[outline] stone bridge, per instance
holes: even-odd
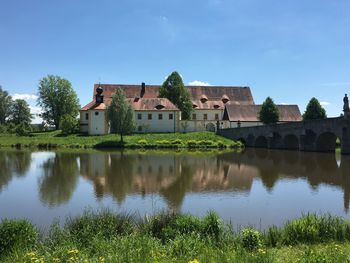
[[[297,122],[247,127],[220,129],[217,134],[233,140],[240,140],[248,147],[295,150],[319,152],[331,152],[335,151],[337,138],[340,140],[341,152],[343,154],[350,154],[350,118],[342,117],[335,118],[330,118],[319,120],[312,120]]]

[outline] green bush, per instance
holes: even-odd
[[[128,233],[131,231],[133,222],[131,216],[124,215],[114,214],[108,211],[102,211],[97,213],[95,212],[87,211],[79,217],[69,220],[66,225],[66,230],[81,246],[85,246],[86,244],[90,243],[93,238],[99,238],[109,240],[119,235]]]
[[[187,146],[190,148],[195,148],[197,145],[197,141],[193,140],[189,140],[188,142],[187,140]]]
[[[62,131],[62,134],[66,135],[71,134],[77,133],[79,130],[79,121],[74,117],[70,115],[66,114],[61,119],[60,123],[60,127]]]
[[[211,236],[216,238],[217,241],[222,234],[224,230],[224,227],[221,220],[217,214],[215,212],[211,211],[203,218],[203,234]]]
[[[16,126],[15,127],[15,132],[17,136],[27,136],[31,134],[32,130],[31,126],[29,124],[25,123],[22,123]]]
[[[176,139],[172,141],[171,144],[176,145],[181,145],[182,144],[182,140],[180,139]]]
[[[140,146],[144,146],[148,144],[148,143],[146,139],[142,139],[138,141],[138,143]]]
[[[4,254],[11,251],[16,248],[20,248],[20,249],[33,247],[37,241],[38,237],[38,232],[36,228],[32,224],[25,220],[3,220],[0,224],[0,255]]]
[[[0,125],[0,134],[4,134],[7,133],[7,129],[5,125]]]
[[[275,247],[279,245],[281,245],[282,239],[282,231],[277,228],[276,226],[273,226],[269,228],[266,234],[266,245],[269,246]]]
[[[262,246],[262,237],[261,233],[257,230],[252,228],[246,228],[242,230],[241,234],[242,242],[242,246],[246,249],[250,251],[256,250]]]

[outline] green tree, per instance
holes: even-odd
[[[10,95],[9,95],[7,91],[3,90],[1,86],[0,87],[0,125],[6,124],[5,123],[10,114],[10,110],[12,103],[12,99]]]
[[[178,107],[181,112],[182,116],[182,120],[189,120],[193,109],[190,92],[185,88],[181,77],[178,72],[174,71],[169,75],[160,88],[159,97],[164,97],[170,100],[174,105]]]
[[[70,115],[66,114],[61,118],[60,127],[62,131],[62,133],[66,135],[71,134],[78,132],[79,128],[79,121],[74,117]]]
[[[10,121],[17,125],[24,123],[26,124],[30,124],[33,117],[30,111],[30,108],[28,104],[25,100],[19,99],[18,99],[13,102],[13,103],[10,110],[10,118],[9,116]]]
[[[75,92],[72,87],[71,83],[67,80],[58,76],[50,75],[43,78],[39,81],[38,93],[39,97],[38,99],[38,103],[43,109],[42,117],[45,122],[51,125],[54,125],[56,129],[60,129],[60,122],[62,117],[67,114],[73,117],[77,117],[80,108],[79,101]]]
[[[309,102],[303,115],[303,120],[319,119],[323,119],[327,118],[326,112],[319,102],[314,96]]]
[[[120,134],[120,141],[123,142],[123,137],[125,134],[129,134],[133,132],[135,128],[134,119],[134,113],[132,107],[128,102],[125,95],[121,89],[117,89],[115,94],[112,97],[111,103],[107,110],[107,119],[110,124],[110,129],[111,133]]]
[[[258,118],[262,123],[266,124],[270,124],[277,123],[279,120],[279,112],[277,107],[273,101],[270,97],[267,97],[263,104],[262,105],[260,112],[258,114]]]

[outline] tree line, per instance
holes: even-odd
[[[280,117],[277,105],[276,105],[271,97],[267,97],[265,101],[263,103],[261,109],[258,114],[258,118],[262,123],[267,124],[273,124],[278,122],[280,118]],[[305,111],[303,115],[302,116],[304,121],[306,120],[319,119],[323,119],[327,118],[327,115],[325,110],[320,103],[314,96],[308,103]]]

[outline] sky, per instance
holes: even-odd
[[[250,86],[256,104],[261,104],[268,95],[277,103],[298,104],[302,113],[311,97],[316,97],[326,109],[328,116],[339,116],[342,111],[344,93],[350,93],[350,0],[344,0],[147,0],[62,0],[58,1],[38,0],[0,0],[0,85],[16,98],[24,98],[30,103],[33,113],[41,111],[36,105],[38,81],[49,74],[58,75],[69,80],[77,93],[82,106],[92,100],[93,83],[130,84],[161,84],[172,71],[179,71],[185,84],[196,84],[238,86]]]

